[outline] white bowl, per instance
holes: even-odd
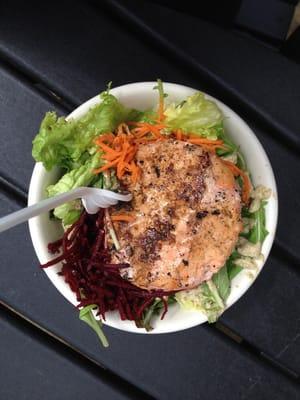
[[[226,131],[235,143],[239,145],[249,168],[255,185],[262,184],[272,189],[272,196],[266,208],[266,223],[269,234],[263,244],[262,252],[266,261],[272,246],[276,230],[278,210],[277,191],[273,171],[269,160],[261,144],[251,129],[234,111],[218,100],[208,95],[206,96],[215,101],[225,116],[224,122]],[[48,213],[29,220],[29,226],[33,245],[38,258],[41,264],[45,263],[53,257],[47,252],[47,244],[59,238],[63,232],[60,223],[49,219]],[[155,107],[157,103],[157,91],[152,90],[157,82],[139,82],[122,86],[112,89],[111,93],[119,99],[125,106],[143,110]],[[201,313],[181,310],[178,305],[171,306],[163,321],[156,317],[152,333],[164,333],[182,330],[207,322],[206,316]],[[48,185],[56,182],[60,172],[55,169],[48,173],[44,168],[41,163],[37,163],[34,168],[30,184],[28,205],[34,204],[46,197],[45,189]],[[236,302],[248,289],[253,283],[265,263],[261,262],[255,277],[244,270],[233,279],[231,293],[227,301],[227,309]],[[77,305],[76,297],[62,277],[57,274],[60,269],[60,264],[44,270],[51,281],[65,298],[69,300],[72,304]],[[177,103],[197,91],[191,88],[171,83],[164,83],[164,90],[168,94],[167,101]],[[144,329],[138,329],[132,321],[121,321],[117,312],[109,312],[105,324],[126,331],[141,333],[147,333]],[[98,95],[83,104],[71,113],[68,118],[78,118],[85,114],[90,108],[101,101]]]

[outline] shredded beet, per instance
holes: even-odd
[[[55,242],[49,244],[48,249],[52,254],[60,252],[58,256],[40,267],[46,268],[54,265],[62,261],[62,268],[59,274],[63,276],[65,280],[76,294],[79,303],[78,308],[92,304],[96,304],[99,309],[99,313],[105,321],[106,311],[118,310],[122,320],[133,320],[137,322],[141,319],[142,315],[146,308],[152,304],[155,298],[161,298],[164,304],[164,311],[161,318],[163,319],[168,309],[168,305],[165,297],[175,292],[155,291],[147,291],[136,286],[121,277],[120,273],[120,269],[129,267],[129,264],[112,264],[110,257],[109,250],[105,247],[104,210],[101,209],[97,214],[93,215],[83,212],[79,220],[72,225],[64,234],[62,238]]]

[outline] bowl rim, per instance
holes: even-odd
[[[229,107],[219,100],[203,91],[205,97],[216,102],[223,114],[228,115],[243,127],[243,134],[248,135],[256,146],[262,158],[266,164],[272,188],[272,207],[271,234],[266,245],[264,241],[264,260],[260,266],[256,274],[244,287],[225,308],[225,311],[238,301],[247,291],[252,285],[260,273],[270,253],[274,240],[276,232],[278,219],[278,195],[276,182],[271,163],[261,143],[253,131],[243,119]],[[192,313],[181,309],[180,313],[184,313],[195,314],[195,318],[190,318],[188,323],[184,324],[184,320],[181,326],[167,327],[166,329],[162,326],[147,333],[144,329],[137,328],[132,321],[122,321],[112,313],[108,313],[109,317],[107,321],[103,321],[104,324],[123,331],[145,334],[152,334],[169,333],[178,331],[188,329],[206,322],[207,318],[202,313],[196,312]],[[44,258],[47,251],[42,243],[41,235],[42,229],[39,216],[29,220],[29,228],[30,234],[35,251],[40,263],[44,263],[46,258],[48,260],[52,257]],[[45,171],[41,163],[36,163],[34,167],[30,182],[28,198],[28,205],[32,205],[39,200],[37,187],[41,184],[42,179],[51,172]],[[153,81],[138,82],[122,85],[111,89],[110,93],[117,96],[125,91],[127,94],[133,91],[141,92],[151,90],[158,83]],[[47,276],[62,295],[75,306],[79,303],[76,300],[75,293],[71,292],[65,288],[66,284],[61,277],[56,278],[52,269],[44,269]],[[80,105],[69,114],[65,119],[78,118],[83,115],[94,105],[101,102],[100,96],[96,95]],[[166,93],[181,91],[191,94],[200,91],[190,87],[174,83],[164,82],[164,88]],[[236,288],[232,285],[232,292]],[[110,315],[113,317],[110,321]],[[172,321],[169,325],[172,326]]]

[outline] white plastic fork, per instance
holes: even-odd
[[[35,217],[69,201],[81,198],[84,207],[89,214],[94,214],[101,208],[107,208],[118,203],[118,201],[130,201],[132,197],[131,193],[125,195],[117,193],[104,189],[81,187],[80,188],[74,189],[68,192],[40,201],[40,202],[10,214],[4,217],[0,218],[0,233],[8,229],[26,221],[31,218]]]

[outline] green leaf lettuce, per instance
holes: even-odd
[[[96,153],[81,166],[63,175],[57,183],[48,187],[47,190],[48,197],[52,197],[79,187],[93,185],[98,186],[99,177],[94,174],[93,170],[99,167],[101,163],[100,158],[98,153]],[[65,226],[74,223],[80,216],[82,208],[80,200],[75,200],[57,207],[54,211],[54,216],[62,220],[62,221]]]
[[[183,102],[178,105],[172,104],[165,109],[164,113],[166,117],[164,122],[173,130],[181,129],[187,133],[193,133],[213,140],[218,138],[218,133],[215,128],[222,122],[222,114],[220,110],[214,102],[206,99],[204,93],[198,92],[191,96],[190,96]]]
[[[33,147],[32,154],[35,160],[43,163],[44,167],[48,170],[56,166],[71,170],[81,165],[89,156],[89,154],[94,152],[93,139],[100,134],[106,132],[114,130],[118,124],[135,116],[135,112],[126,108],[112,95],[105,91],[100,95],[102,102],[93,107],[82,117],[76,120],[72,119],[67,121],[64,117],[58,117],[55,112],[47,112],[41,124],[39,132],[33,142]]]
[[[221,313],[223,312],[225,307],[223,301],[218,292],[218,290],[214,282],[211,280],[201,284],[201,285],[196,288],[190,290],[177,292],[175,296],[177,301],[184,309],[191,310],[200,311],[206,314],[209,323],[212,323],[216,321]]]

